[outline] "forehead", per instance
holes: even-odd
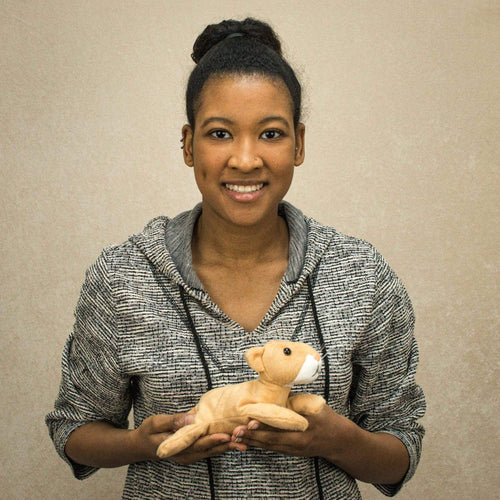
[[[293,103],[288,89],[281,79],[258,75],[234,75],[220,75],[211,77],[205,84],[201,93],[196,112],[197,119],[215,114],[231,115],[233,117],[243,116],[248,117],[254,114],[274,114],[278,113],[293,122]]]

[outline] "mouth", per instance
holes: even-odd
[[[312,376],[313,380],[316,380],[318,377],[320,373],[321,369],[321,362],[319,362],[316,367],[314,374]]]
[[[264,183],[261,183],[249,185],[234,184],[226,183],[223,185],[229,190],[238,193],[251,193],[259,191],[264,187]]]

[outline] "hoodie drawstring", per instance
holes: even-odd
[[[326,347],[319,320],[310,277],[308,275],[307,280],[308,293],[311,303],[315,326],[324,366],[325,376],[324,398],[328,403],[330,389],[329,364]],[[204,354],[200,338],[196,329],[190,312],[187,303],[183,287],[179,285],[181,299],[185,311],[189,326],[193,335],[199,357],[203,366],[207,382],[208,390],[212,390],[213,386],[208,364]],[[324,500],[323,489],[321,483],[319,463],[319,457],[314,457],[315,473],[318,491],[318,500]],[[206,460],[208,472],[211,500],[216,500],[215,491],[213,470],[211,460],[207,458]]]
[[[195,327],[193,320],[188,308],[184,290],[183,290],[182,286],[179,286],[181,298],[191,331],[195,341],[198,353],[204,369],[207,382],[207,390],[211,390],[213,386],[208,364],[204,355],[200,338]],[[215,492],[214,479],[212,464],[210,458],[206,458],[209,479],[210,495],[211,500],[216,500]]]
[[[312,308],[315,325],[321,351],[321,356],[323,360],[325,376],[324,398],[328,405],[330,387],[330,376],[329,361],[325,343],[318,317],[318,315],[311,282],[310,275],[307,275],[307,285]],[[324,496],[321,483],[319,461],[319,457],[314,457],[315,473],[318,490],[318,499],[323,500]]]

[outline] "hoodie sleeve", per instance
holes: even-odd
[[[46,416],[46,423],[49,429],[49,433],[58,453],[71,467],[74,475],[83,480],[98,469],[92,467],[79,465],[71,461],[65,453],[65,445],[70,434],[79,427],[87,423],[98,421],[105,421],[119,428],[128,428],[127,419],[131,405],[128,377],[122,375],[118,362],[117,331],[115,308],[109,277],[106,252],[103,252],[96,262],[87,272],[75,313],[75,321],[74,328],[67,341],[62,355],[62,377],[58,396],[56,400],[54,410]]]
[[[416,421],[424,415],[426,406],[423,392],[414,380],[418,361],[418,350],[414,335],[415,318],[410,300],[402,284],[383,258],[374,251],[375,259],[376,282],[371,317],[366,330],[353,359],[355,375],[351,403],[351,419],[367,431],[390,433],[402,441],[409,453],[410,465],[406,475],[398,485],[375,485],[385,496],[394,496],[414,474],[420,458],[424,428]]]

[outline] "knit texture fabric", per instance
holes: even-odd
[[[243,358],[245,350],[271,340],[286,339],[308,343],[320,351],[306,279],[309,275],[328,356],[330,371],[328,405],[368,431],[392,433],[404,443],[410,455],[410,469],[401,484],[375,486],[387,496],[392,496],[413,476],[420,457],[424,429],[417,421],[425,413],[425,397],[414,379],[419,354],[414,337],[414,314],[405,288],[386,262],[369,243],[343,235],[303,215],[300,211],[284,201],[279,208],[288,223],[290,238],[289,266],[269,311],[255,330],[249,333],[222,312],[204,290],[192,267],[190,245],[192,231],[202,206],[171,219],[162,216],[151,221],[143,231],[122,244],[106,248],[94,264],[88,269],[75,314],[75,325],[63,351],[61,387],[54,409],[45,418],[58,453],[71,467],[76,478],[84,479],[97,469],[72,463],[63,451],[70,433],[87,422],[104,421],[125,429],[132,405],[135,427],[150,415],[188,412],[207,389],[207,381],[181,300],[179,286],[185,291],[188,306],[200,339],[214,387],[242,382],[256,377]],[[217,499],[313,499],[319,497],[313,458],[291,457],[251,447],[247,452],[230,452],[211,459]],[[210,498],[206,461],[184,467],[168,460],[130,464],[122,499],[191,499]],[[320,484],[327,499],[357,499],[361,497],[354,479],[324,459],[319,459]],[[323,396],[324,372],[315,382],[296,389]]]

